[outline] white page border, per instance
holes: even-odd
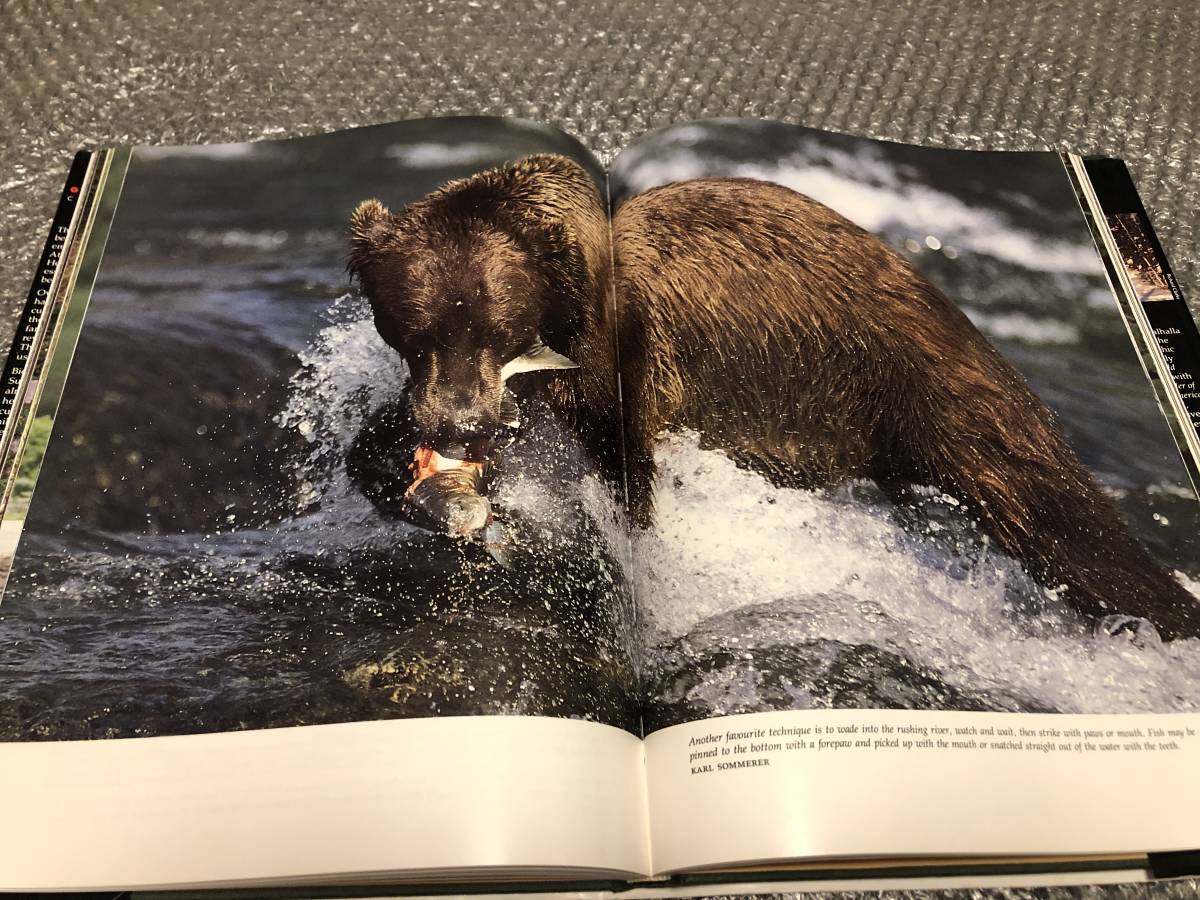
[[[115,889],[317,877],[341,873],[481,867],[551,867],[609,869],[635,876],[649,873],[642,743],[636,736],[606,725],[548,718],[496,716],[393,720],[174,737],[0,744],[0,888],[35,890]]]
[[[1090,753],[995,750],[886,750],[786,751],[770,754],[770,765],[693,775],[688,764],[689,739],[706,733],[826,724],[920,725],[951,728],[1103,729],[1190,728],[1200,733],[1200,714],[1122,715],[1026,714],[885,710],[816,710],[760,713],[703,720],[664,729],[645,738],[654,867],[659,873],[795,859],[862,857],[1115,854],[1200,848],[1200,736],[1185,741],[1180,751]]]

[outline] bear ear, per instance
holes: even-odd
[[[391,215],[387,208],[377,199],[369,199],[360,203],[351,216],[350,229],[350,257],[347,267],[350,273],[361,277],[363,269],[383,244],[390,230]]]

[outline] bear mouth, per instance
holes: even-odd
[[[421,436],[407,468],[412,479],[404,493],[404,504],[413,520],[435,530],[467,536],[481,532],[492,523],[492,509],[486,495],[488,479],[500,454],[515,441],[521,425],[520,409],[513,393],[504,384],[502,388],[498,414],[499,427],[489,432],[470,435],[427,433]],[[542,349],[542,358],[522,371],[532,371],[537,368],[565,368],[568,361],[555,355],[555,365],[546,364],[544,356],[552,351]]]
[[[520,411],[516,398],[507,385],[508,380],[515,375],[533,371],[572,369],[579,367],[574,361],[550,349],[539,335],[524,353],[506,363],[500,372],[501,392],[498,414],[499,428],[496,434],[471,438],[461,444],[445,445],[427,435],[415,451],[409,468],[414,478],[404,496],[410,499],[421,484],[430,479],[447,472],[455,472],[471,484],[482,485],[494,452],[500,451],[512,443],[521,425]]]
[[[414,452],[413,461],[409,464],[409,469],[413,476],[413,480],[406,492],[406,497],[411,497],[421,483],[441,473],[456,471],[474,480],[481,480],[487,463],[486,457],[472,454],[469,447],[462,458],[446,457],[430,446],[419,446]]]

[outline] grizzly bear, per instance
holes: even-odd
[[[674,183],[630,198],[612,218],[588,173],[566,158],[542,154],[452,182],[394,215],[376,201],[363,202],[352,216],[350,268],[370,302],[379,334],[411,367],[412,412],[429,448],[484,458],[500,424],[505,378],[542,353],[554,359],[545,387],[551,404],[617,486],[624,476],[631,519],[643,527],[653,519],[654,438],[666,429],[687,429],[781,485],[810,488],[870,478],[899,502],[911,485],[933,485],[962,502],[994,542],[1046,588],[1058,589],[1078,612],[1095,620],[1117,613],[1149,619],[1165,639],[1200,635],[1200,605],[1129,533],[1112,503],[1072,451],[1047,407],[956,306],[894,250],[829,208],[780,185],[748,179],[716,178]]]

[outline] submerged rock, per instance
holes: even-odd
[[[654,660],[644,690],[650,699],[645,711],[645,732],[713,716],[795,709],[892,709],[1041,712],[1056,712],[1031,698],[996,691],[965,688],[949,682],[941,674],[894,651],[867,644],[818,639],[766,646],[696,648],[686,636],[652,652]]]
[[[29,515],[29,526],[45,532],[83,528],[156,534],[252,527],[277,520],[292,511],[295,488],[291,463],[304,451],[303,439],[273,423],[265,412],[284,403],[286,374],[298,365],[292,352],[261,340],[229,338],[219,342],[208,340],[203,320],[188,325],[200,334],[178,329],[147,332],[90,319],[73,361],[69,385],[58,412]]]
[[[256,546],[242,533],[215,536],[35,537],[19,561],[0,613],[0,645],[5,648],[6,677],[0,681],[0,740],[50,740],[178,734],[436,715],[526,714],[588,719],[636,731],[638,720],[631,646],[632,611],[620,568],[590,519],[583,518],[555,533],[526,524],[509,570],[494,562],[484,545],[420,531],[406,525],[381,525],[361,544],[325,543],[320,529],[300,536],[263,531]]]

